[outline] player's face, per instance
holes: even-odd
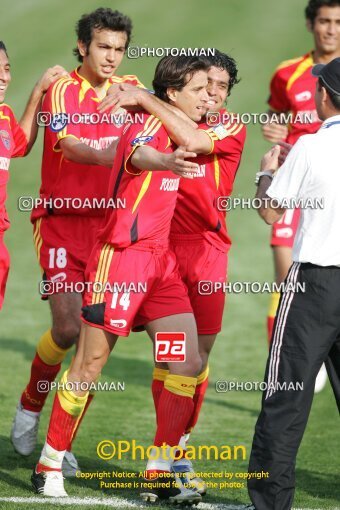
[[[314,35],[315,45],[316,49],[323,54],[329,54],[337,52],[340,52],[340,7],[324,7],[326,6],[318,8],[318,13],[315,19],[313,27],[310,27]]]
[[[84,44],[80,42],[78,44],[79,51],[83,57],[82,67],[86,69],[87,74],[92,77],[94,83],[100,83],[110,78],[114,75],[122,60],[125,52],[125,47],[127,40],[127,34],[124,32],[118,32],[106,29],[99,30],[95,29],[93,32],[91,42],[87,52]]]
[[[0,104],[4,101],[7,88],[11,80],[10,67],[10,66],[7,55],[6,54],[3,50],[0,50]]]
[[[228,73],[226,70],[213,66],[208,70],[208,85],[207,90],[209,98],[207,103],[208,111],[218,112],[223,106],[227,98],[229,86],[229,82],[230,78]]]
[[[171,104],[177,107],[181,110],[191,119],[197,122],[200,121],[206,110],[206,104],[209,98],[207,91],[208,80],[206,71],[197,71],[181,90],[168,89],[168,93]]]

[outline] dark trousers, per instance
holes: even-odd
[[[333,388],[337,398],[340,393],[340,267],[322,267],[307,263],[293,263],[286,278],[287,286],[300,282],[305,284],[305,293],[290,291],[282,293],[275,321],[271,347],[265,373],[265,380],[268,386],[263,394],[261,411],[256,425],[249,465],[249,472],[268,472],[270,477],[258,479],[253,478],[248,480],[248,491],[252,502],[257,510],[290,510],[293,502],[295,486],[295,460],[307,422],[313,400],[315,380],[322,363],[327,360],[327,367],[331,374]],[[298,383],[303,383],[303,390],[289,389],[289,382],[296,388]]]

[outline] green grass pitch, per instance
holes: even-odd
[[[236,112],[265,112],[269,78],[279,61],[300,55],[312,48],[312,39],[304,27],[303,9],[307,0],[259,0],[255,2],[251,0],[174,0],[170,2],[151,0],[118,0],[104,3],[131,16],[134,23],[133,45],[154,47],[216,47],[233,55],[237,60],[242,81],[232,92],[229,109]],[[35,496],[30,487],[30,474],[43,443],[52,403],[52,394],[42,415],[38,447],[31,457],[22,459],[13,450],[9,441],[9,433],[18,398],[27,380],[37,340],[50,323],[49,305],[40,301],[38,290],[40,275],[33,247],[29,213],[18,212],[17,200],[20,195],[38,195],[42,138],[41,134],[29,158],[12,162],[8,204],[12,225],[5,239],[13,257],[6,301],[0,317],[0,409],[0,509],[12,510],[16,509],[55,508],[59,505],[5,501],[1,498],[27,498]],[[243,381],[262,381],[267,351],[265,321],[269,296],[257,294],[235,294],[228,296],[223,329],[212,354],[210,384],[198,427],[192,436],[193,444],[245,445],[248,459],[229,461],[195,461],[198,471],[246,471],[253,431],[259,409],[261,396],[259,392],[215,393],[214,382],[220,379]],[[140,444],[151,445],[154,429],[154,416],[150,385],[152,369],[152,348],[145,334],[133,335],[119,343],[103,373],[103,381],[125,381],[125,392],[103,392],[96,397],[73,448],[84,472],[121,470],[140,471],[146,466],[144,461],[120,460],[103,461],[96,455],[96,444],[102,440],[134,439]],[[76,64],[71,52],[75,42],[74,25],[80,15],[100,6],[100,2],[92,0],[73,1],[1,0],[0,37],[7,45],[12,66],[12,81],[6,99],[19,118],[30,90],[44,68],[58,63],[71,70]],[[316,397],[297,462],[296,508],[333,509],[339,504],[339,420],[334,400],[329,385]],[[228,214],[229,228],[233,241],[229,265],[229,281],[271,281],[273,275],[269,245],[269,230],[253,211],[235,210]],[[252,197],[254,192],[253,180],[261,155],[269,145],[262,140],[259,126],[248,126],[248,138],[242,163],[237,177],[234,196]],[[101,490],[97,480],[82,480],[66,481],[68,493],[79,498],[125,498],[138,501],[138,490]],[[212,505],[236,505],[250,501],[245,489],[211,490],[204,501],[206,510]],[[137,74],[144,83],[150,86],[157,58],[125,59],[120,73]],[[84,502],[79,501],[71,506],[78,510],[84,507]],[[102,504],[92,508],[105,509]]]

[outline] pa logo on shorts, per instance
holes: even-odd
[[[58,132],[64,129],[68,122],[68,115],[65,113],[57,113],[52,116],[50,127],[53,132]]]
[[[153,136],[145,136],[141,137],[138,137],[131,141],[131,145],[133,146],[138,145],[143,145],[149,142],[153,139]]]

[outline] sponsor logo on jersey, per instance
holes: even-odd
[[[110,325],[113,327],[119,328],[123,328],[127,326],[127,321],[125,320],[115,320],[111,319],[110,321]]]
[[[7,150],[9,151],[11,147],[11,141],[9,133],[5,130],[1,130],[0,133],[0,137],[3,144],[6,149]]]
[[[179,184],[180,178],[174,179],[167,178],[163,178],[162,181],[160,188],[160,190],[167,191],[177,191],[179,187]]]
[[[138,137],[131,141],[131,145],[133,146],[138,145],[143,145],[149,142],[153,139],[153,136],[141,136],[143,137]]]
[[[68,122],[68,114],[64,113],[55,113],[57,114],[53,114],[51,121],[50,127],[53,132],[58,132],[64,129]]]
[[[275,235],[277,236],[275,237],[288,238],[289,238],[293,236],[293,229],[289,227],[284,228],[276,229]]]
[[[308,90],[307,90],[295,95],[295,98],[297,102],[301,102],[310,100],[312,96],[312,93]]]
[[[94,139],[90,139],[82,137],[80,137],[80,141],[90,147],[97,150],[102,150],[108,148],[114,140],[116,140],[120,137],[116,136],[112,136],[108,137],[102,137],[96,140]]]
[[[4,170],[8,171],[9,170],[10,160],[9,158],[1,157],[0,158],[0,170]]]

